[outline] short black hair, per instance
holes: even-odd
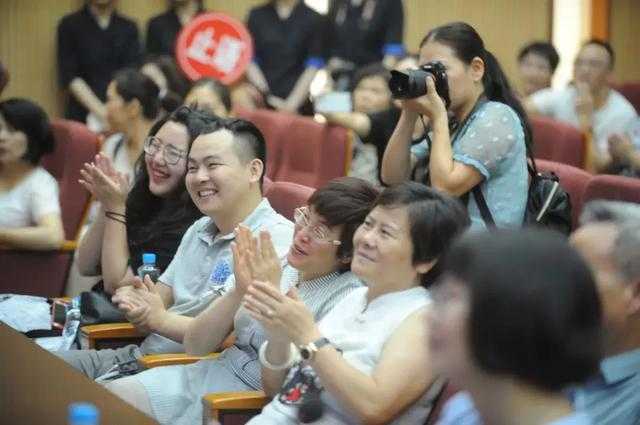
[[[206,87],[218,95],[220,99],[228,113],[232,110],[232,105],[230,91],[228,87],[221,82],[213,78],[208,77],[204,77],[195,81],[192,86],[191,90],[201,87]]]
[[[546,230],[530,229],[518,231],[507,230],[472,232],[457,241],[443,260],[443,273],[453,277],[468,288],[470,293],[470,310],[467,322],[468,336],[471,355],[479,367],[489,373],[513,376],[525,383],[547,391],[557,391],[572,383],[581,382],[597,370],[602,353],[601,308],[595,282],[588,266],[580,255],[570,247],[564,236]]]
[[[600,39],[594,38],[583,43],[582,47],[590,45],[597,45],[605,49],[609,55],[610,61],[610,69],[613,69],[615,64],[615,53],[613,48],[609,42]]]
[[[391,76],[390,72],[382,63],[378,62],[373,63],[369,64],[362,67],[357,70],[354,75],[352,85],[352,91],[355,90],[358,85],[363,79],[373,77],[379,77],[383,79],[387,82],[389,81]]]
[[[113,79],[117,93],[128,103],[134,99],[138,100],[142,109],[143,114],[147,119],[152,120],[156,119],[160,109],[159,88],[151,78],[132,68],[126,68],[117,72]]]
[[[546,59],[550,66],[551,72],[553,74],[558,66],[560,58],[558,53],[554,46],[550,43],[545,41],[534,41],[524,46],[520,51],[517,58],[520,63],[528,54],[532,54],[540,56]]]
[[[376,201],[374,207],[380,206],[391,209],[401,207],[407,207],[413,252],[412,257],[413,265],[437,260],[446,250],[457,236],[463,232],[471,223],[466,209],[459,200],[453,198],[437,190],[416,182],[405,182],[398,185],[384,189]],[[435,266],[427,273],[421,276],[421,284],[425,287],[430,286],[440,274],[441,267],[438,261]]]
[[[342,226],[340,237],[340,243],[337,252],[338,259],[342,260],[340,271],[346,271],[350,269],[350,260],[353,255],[353,235],[371,210],[379,192],[372,184],[362,179],[353,177],[341,177],[332,180],[318,190],[309,198],[308,203],[326,222],[330,226]]]
[[[252,122],[238,118],[221,118],[212,116],[209,121],[204,127],[201,134],[210,134],[220,130],[228,130],[234,135],[234,150],[239,159],[247,163],[255,159],[259,159],[263,164],[263,169],[259,182],[261,188],[266,170],[266,159],[267,155],[265,138],[261,132]]]
[[[0,102],[0,113],[12,129],[23,132],[27,140],[27,148],[25,153],[23,159],[34,165],[38,164],[42,156],[53,151],[55,143],[48,116],[44,110],[38,105],[26,99],[20,98],[11,98]]]

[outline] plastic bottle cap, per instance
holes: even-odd
[[[142,256],[143,264],[155,264],[156,260],[156,255],[153,253],[144,253]]]
[[[74,403],[69,406],[69,422],[72,424],[78,423],[79,424],[98,424],[99,413],[98,409],[93,404],[81,402],[82,403]]]

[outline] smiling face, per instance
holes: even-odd
[[[196,137],[189,153],[186,180],[186,187],[192,199],[201,212],[213,218],[217,216],[224,215],[241,207],[243,198],[251,191],[251,186],[258,184],[262,170],[259,160],[255,159],[248,162],[241,160],[234,146],[235,142],[233,132],[223,129]]]
[[[375,286],[380,288],[388,289],[389,285],[417,281],[418,272],[412,261],[413,251],[413,245],[410,233],[410,226],[407,207],[403,206],[390,208],[388,207],[376,206],[355,233],[354,238],[354,254],[350,269],[371,287]]]
[[[167,121],[158,131],[153,139],[153,155],[146,152],[151,149],[145,148],[145,163],[149,177],[149,190],[155,195],[159,197],[164,197],[169,195],[176,190],[179,185],[184,184],[183,180],[186,170],[186,153],[188,148],[189,136],[187,129],[183,124],[171,121]],[[168,163],[165,158],[170,157],[179,158],[175,164]]]
[[[24,132],[12,128],[8,123],[4,117],[0,113],[0,165],[6,165],[20,162],[24,162],[23,158],[27,151],[28,145],[27,137]]]
[[[330,273],[338,269],[340,264],[337,258],[338,245],[331,243],[331,241],[339,240],[341,235],[341,226],[328,226],[325,219],[316,212],[313,206],[308,208],[308,224],[306,227],[296,219],[294,231],[294,239],[287,256],[288,263],[302,273],[303,278],[307,280],[316,277],[322,276]],[[314,237],[314,229],[322,229],[325,240],[321,241]]]
[[[475,59],[471,64],[467,64],[457,57],[454,50],[447,45],[434,41],[429,41],[424,44],[420,50],[419,62],[422,65],[432,61],[439,61],[445,66],[449,88],[449,93],[451,101],[450,109],[455,113],[469,105],[469,103],[475,102],[479,90],[482,90],[482,77],[484,73],[484,64],[480,59]]]

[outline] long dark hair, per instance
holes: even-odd
[[[475,57],[482,59],[485,65],[485,71],[483,77],[484,94],[488,100],[502,103],[511,107],[518,115],[522,124],[525,136],[525,143],[530,146],[532,135],[526,113],[522,105],[515,95],[507,78],[495,56],[485,48],[483,40],[472,26],[464,22],[453,22],[432,29],[423,39],[420,44],[421,49],[429,41],[435,41],[451,48],[459,59],[469,65]]]
[[[133,186],[126,200],[127,231],[130,245],[145,245],[148,241],[156,238],[160,235],[183,233],[189,225],[202,215],[190,198],[183,180],[169,196],[160,198],[149,191],[149,175],[144,161],[145,155],[143,150],[136,163],[136,173]],[[162,126],[170,121],[184,125],[189,133],[189,146],[201,132],[206,122],[210,120],[211,116],[201,111],[196,111],[186,107],[181,107],[173,113],[157,121],[150,130],[149,136],[156,135]]]

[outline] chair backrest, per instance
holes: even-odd
[[[243,109],[237,111],[237,116],[252,122],[262,132],[266,142],[267,157],[266,172],[266,176],[273,179],[279,170],[281,157],[281,149],[282,145],[280,142],[290,127],[293,119],[295,115],[280,113],[264,109],[250,110]]]
[[[331,179],[346,175],[350,162],[352,153],[351,132],[345,128],[320,124],[312,119],[291,114],[264,110],[239,110],[237,115],[252,122],[262,131],[267,143],[267,176],[273,180],[293,182],[316,188],[321,187]]]
[[[547,117],[531,117],[530,120],[533,136],[533,149],[534,157],[566,164],[581,168],[583,167],[585,158],[585,145],[584,136],[580,131],[569,124],[557,121]]]
[[[626,82],[613,87],[622,94],[635,108],[638,114],[640,114],[640,82]]]
[[[55,140],[55,148],[53,152],[43,157],[42,162],[43,167],[51,173],[58,182],[60,190],[60,200],[65,237],[68,240],[75,240],[91,195],[78,183],[81,168],[85,162],[91,162],[99,150],[99,144],[97,136],[81,123],[59,119],[52,120],[51,124]]]
[[[308,200],[315,190],[313,188],[290,182],[281,181],[271,182],[264,191],[264,195],[269,201],[274,209],[280,214],[288,219],[293,221],[294,210],[299,207],[306,205]]]
[[[595,175],[589,182],[585,190],[583,201],[585,204],[589,201],[599,199],[620,201],[631,202],[640,204],[640,179],[621,176],[609,175]]]
[[[275,176],[275,180],[290,181],[316,188],[321,187],[334,178],[346,175],[347,168],[351,153],[351,140],[349,131],[341,127],[329,126],[319,123],[310,118],[304,117],[295,117],[285,136],[281,140],[282,147],[281,152],[282,157],[279,169]]]
[[[556,162],[537,159],[536,164],[540,171],[554,172],[559,177],[562,188],[569,194],[572,207],[572,218],[573,228],[576,228],[578,224],[578,219],[582,209],[585,190],[593,176],[589,173],[581,169],[568,165]]]

